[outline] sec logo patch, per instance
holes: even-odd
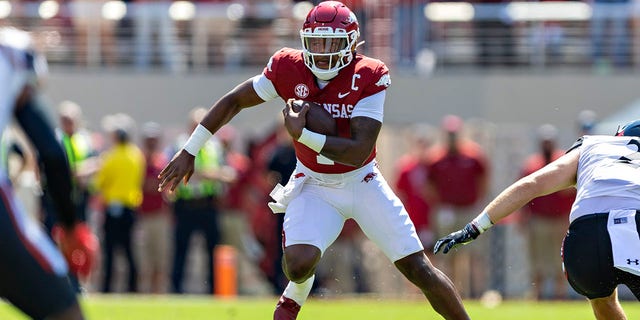
[[[300,98],[303,99],[309,96],[309,88],[305,85],[307,84],[297,84],[295,88],[295,95]]]

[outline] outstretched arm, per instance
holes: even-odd
[[[485,207],[485,211],[493,223],[497,222],[523,206],[534,198],[549,194],[575,185],[579,154],[580,155],[579,151],[574,150],[537,171],[527,176],[522,178],[507,188]]]
[[[535,172],[519,180],[504,190],[486,206],[482,213],[462,229],[452,233],[436,242],[433,250],[436,254],[442,247],[445,254],[451,249],[471,242],[494,224],[523,206],[534,198],[552,193],[569,187],[575,184],[580,151],[576,149]]]
[[[198,127],[195,129],[190,138],[182,149],[176,153],[170,162],[165,167],[158,176],[160,182],[157,190],[162,191],[168,188],[172,192],[182,181],[186,184],[193,173],[195,156],[199,150],[210,137],[219,129],[243,109],[254,106],[263,102],[254,89],[252,79],[248,79],[234,88],[213,104]]]

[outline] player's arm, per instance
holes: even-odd
[[[351,137],[347,138],[327,136],[326,143],[319,153],[336,162],[357,167],[361,166],[369,157],[376,143],[377,138],[383,123],[371,118],[362,116],[351,119]]]
[[[295,112],[291,107],[291,101],[288,101],[283,111],[285,124],[292,138],[305,145],[317,152],[336,162],[357,167],[361,166],[368,158],[375,146],[382,124],[383,107],[386,94],[385,90],[364,98],[355,106],[350,123],[351,137],[339,137],[322,135],[308,130],[304,130],[306,122],[306,113],[310,107],[306,104],[299,112]]]
[[[18,98],[14,111],[16,119],[37,150],[42,162],[47,183],[55,205],[58,221],[65,227],[71,229],[75,224],[76,220],[74,206],[71,198],[72,190],[71,174],[63,148],[56,139],[53,129],[43,112],[38,106],[38,99],[32,89],[27,85]]]
[[[487,213],[492,222],[497,222],[514,212],[535,198],[542,196],[573,186],[576,181],[576,174],[580,152],[574,150],[529,175],[520,179],[502,192],[492,201],[486,206],[484,212]]]
[[[485,207],[482,213],[470,222],[462,229],[452,233],[436,242],[433,253],[437,253],[443,245],[444,247],[443,254],[453,248],[471,242],[497,222],[520,208],[533,199],[545,195],[567,188],[575,184],[580,150],[574,150],[527,176],[520,179],[503,191]]]
[[[217,130],[227,123],[237,114],[243,109],[257,105],[265,101],[258,94],[254,88],[253,77],[240,84],[226,94],[213,104],[197,128],[196,128],[183,148],[175,154],[173,158],[161,172],[158,177],[160,181],[158,188],[159,192],[168,188],[172,192],[182,180],[186,184],[193,173],[195,156],[198,152]]]
[[[253,85],[253,77],[240,84],[226,94],[216,102],[213,105],[203,119],[201,125],[211,132],[214,133],[227,123],[237,114],[243,109],[263,103],[264,101],[257,93]]]

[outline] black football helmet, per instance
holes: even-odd
[[[640,120],[636,120],[629,123],[628,123],[621,127],[619,127],[615,135],[616,136],[633,136],[640,137]]]

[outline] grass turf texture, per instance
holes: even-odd
[[[82,299],[81,303],[88,319],[99,320],[115,319],[113,320],[128,319],[145,320],[180,319],[253,320],[270,319],[277,298],[268,299],[262,298],[257,299],[245,298],[223,300],[199,296],[153,296],[131,295],[114,295],[108,296],[90,295]],[[442,319],[428,305],[426,300],[414,299],[402,300],[366,298],[311,299],[306,303],[299,316],[300,320],[309,319],[319,320],[350,319],[384,320],[413,319]],[[464,302],[472,319],[510,320],[514,319],[523,320],[576,320],[595,319],[587,301],[553,302],[507,301],[494,308],[486,308],[476,301],[469,300]],[[19,320],[28,319],[13,307],[4,303],[0,303],[0,319]],[[633,301],[623,301],[622,305],[629,319],[640,319],[640,303]]]

